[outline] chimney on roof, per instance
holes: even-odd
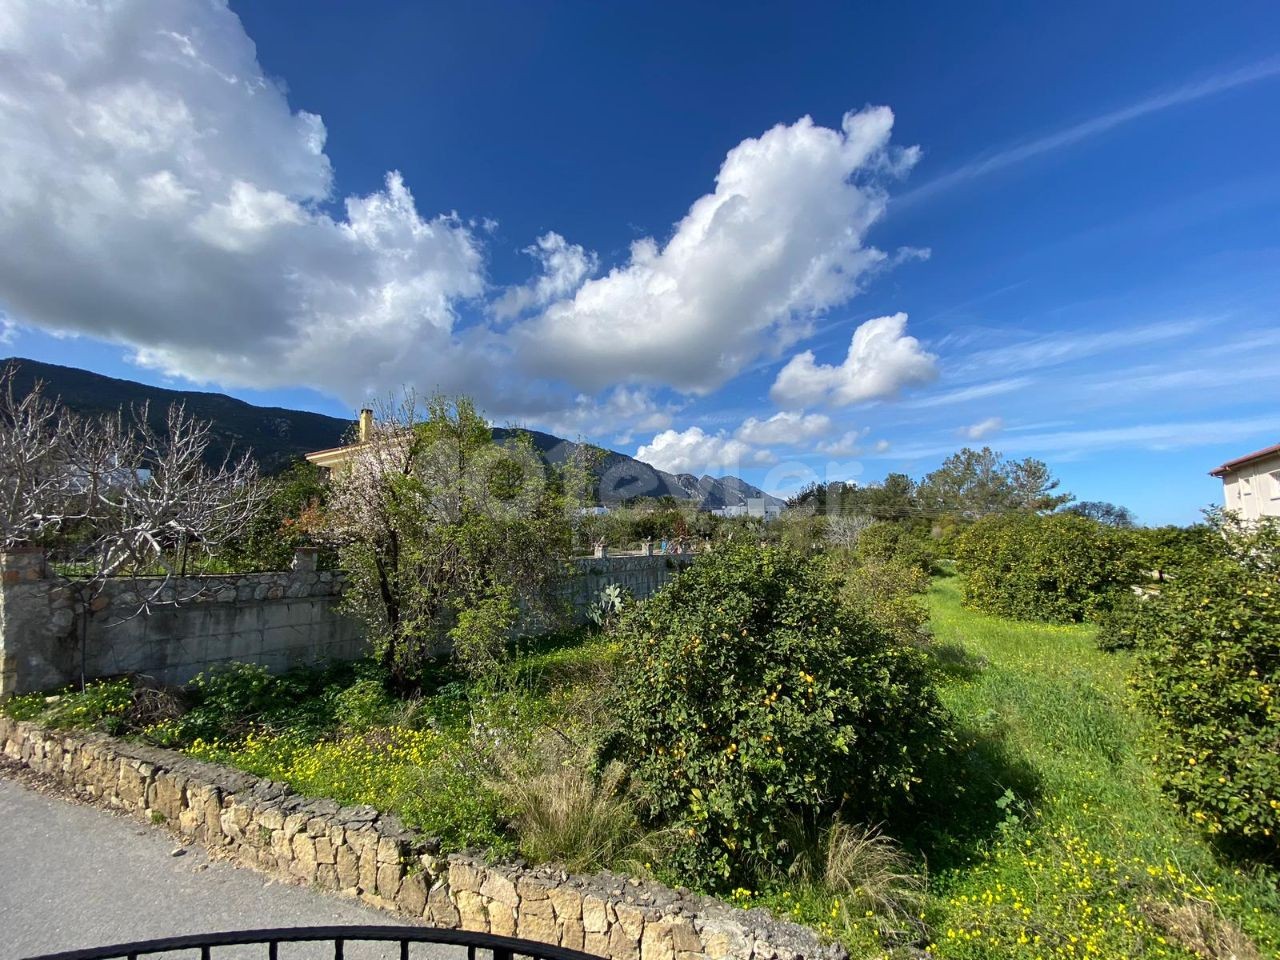
[[[373,411],[369,408],[362,408],[359,413],[358,430],[358,439],[361,444],[367,442],[372,438],[373,428]]]

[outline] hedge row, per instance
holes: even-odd
[[[1074,622],[1095,618],[1141,577],[1141,562],[1128,533],[1071,513],[1044,515],[1018,513],[987,516],[966,528],[955,540],[952,553],[964,578],[964,602],[983,611],[1015,619]]]

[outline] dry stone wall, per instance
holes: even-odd
[[[843,950],[822,944],[810,929],[775,920],[761,910],[741,911],[711,899],[611,874],[572,877],[553,867],[529,868],[516,864],[491,864],[471,855],[441,855],[438,844],[409,832],[396,818],[367,807],[341,807],[333,801],[305,799],[280,784],[174,753],[93,734],[56,732],[0,716],[0,748],[6,756],[52,778],[82,796],[150,821],[162,821],[185,841],[203,844],[259,871],[358,897],[370,904],[435,926],[511,936],[572,948],[613,960],[844,960]]]

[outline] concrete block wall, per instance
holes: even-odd
[[[79,681],[82,668],[88,680],[134,673],[167,685],[182,685],[209,668],[232,661],[256,663],[278,673],[296,666],[360,657],[367,649],[362,625],[337,612],[345,579],[341,574],[315,570],[313,554],[301,553],[294,569],[288,572],[177,578],[166,588],[165,597],[182,602],[152,604],[147,613],[138,614],[141,599],[156,587],[154,582],[124,578],[108,581],[90,603],[92,614],[85,619],[74,586],[49,574],[42,552],[0,553],[0,696],[59,688]],[[693,554],[606,556],[576,559],[561,589],[576,621],[581,623],[606,586],[617,583],[637,599],[646,599],[694,559]]]
[[[212,666],[232,661],[255,662],[278,672],[300,665],[360,656],[366,647],[361,624],[339,615],[337,608],[343,583],[340,574],[316,570],[305,556],[297,568],[288,572],[179,578],[167,586],[160,602],[139,614],[140,602],[159,582],[124,578],[108,581],[90,602],[91,615],[85,618],[74,585],[49,576],[40,553],[0,554],[0,696],[54,688],[78,682],[82,667],[88,679],[138,673],[169,685],[180,685]]]
[[[617,555],[574,559],[574,572],[565,585],[564,596],[569,602],[579,623],[585,618],[587,610],[597,602],[604,588],[616,583],[638,600],[644,599],[656,592],[682,569],[694,562],[694,554],[641,555]]]
[[[342,807],[330,800],[308,800],[280,784],[227,768],[195,761],[180,754],[94,734],[57,732],[0,716],[0,752],[87,799],[125,811],[145,822],[162,823],[186,842],[199,843],[257,871],[357,897],[374,906],[439,927],[491,933],[568,947],[613,960],[848,960],[840,947],[823,944],[812,930],[775,919],[762,910],[742,911],[707,897],[609,873],[572,876],[555,867],[490,862],[463,854],[441,855],[438,843],[410,832],[398,819],[367,807]]]

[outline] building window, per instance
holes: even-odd
[[[1270,494],[1272,500],[1280,500],[1280,469],[1269,473],[1271,490]]]

